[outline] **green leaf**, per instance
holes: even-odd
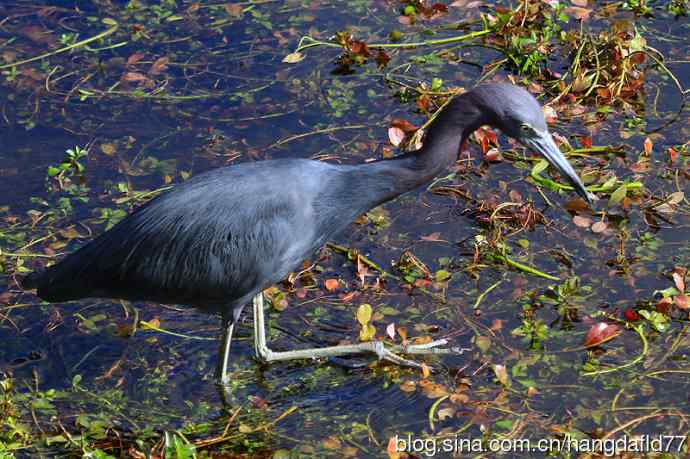
[[[534,166],[532,170],[532,174],[534,175],[538,175],[542,172],[548,168],[549,164],[546,160],[542,159],[541,158]]]
[[[627,185],[623,184],[618,188],[611,194],[608,203],[608,207],[612,207],[619,204],[623,201],[627,194]]]
[[[667,316],[657,311],[639,310],[639,314],[647,320],[651,325],[655,329],[659,332],[662,333],[668,329],[669,325],[669,320]]]
[[[452,274],[447,271],[442,269],[438,270],[435,274],[435,278],[437,282],[442,282],[447,280],[451,278]]]
[[[489,349],[491,345],[491,340],[490,338],[486,336],[480,335],[475,338],[474,342],[477,347],[483,352],[481,353],[486,353]]]

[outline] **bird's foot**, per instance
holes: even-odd
[[[460,355],[471,349],[468,348],[454,347],[448,347],[440,348],[437,346],[444,346],[448,344],[448,340],[444,339],[441,339],[422,344],[418,344],[396,345],[394,348],[396,352],[411,355],[427,355],[431,354],[436,355]]]
[[[392,346],[392,350],[386,349],[383,359],[399,365],[417,368],[422,368],[424,364],[404,358],[397,354],[416,355],[459,355],[470,349],[465,348],[455,347],[440,348],[437,346],[443,346],[449,343],[446,339],[442,339],[422,344],[416,344],[398,345]],[[434,366],[426,365],[426,367],[432,371],[436,369]]]

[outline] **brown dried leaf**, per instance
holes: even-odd
[[[51,46],[56,44],[57,40],[51,31],[47,30],[40,26],[36,25],[32,25],[21,28],[19,32],[24,36],[36,44],[47,45]]]
[[[139,62],[139,61],[145,57],[145,54],[138,52],[136,52],[131,55],[127,58],[126,65],[128,66],[132,66]]]
[[[401,383],[399,387],[404,392],[414,392],[416,389],[417,385],[414,381],[410,380],[406,380]]]
[[[411,133],[416,132],[418,128],[407,120],[399,118],[393,118],[390,123],[391,126],[400,128],[406,133]]]
[[[340,449],[342,448],[342,444],[340,440],[336,437],[332,436],[326,438],[323,442],[323,447],[326,449]]]
[[[684,198],[684,192],[680,191],[676,191],[678,192],[671,193],[667,198],[666,202],[670,204],[675,205],[679,204]]]
[[[577,215],[573,217],[573,222],[576,226],[584,228],[588,228],[592,225],[592,221],[590,218]]]
[[[397,147],[402,143],[405,138],[405,133],[402,129],[398,127],[393,126],[388,129],[389,142],[393,145]]]
[[[510,386],[510,380],[508,375],[506,365],[495,364],[493,368],[496,376],[498,380],[503,386],[508,387]]]
[[[164,56],[157,59],[151,66],[148,72],[149,75],[157,75],[161,73],[167,69],[168,64],[170,60],[168,57]]]
[[[395,323],[390,323],[386,328],[386,333],[388,337],[392,340],[396,339],[395,338]]]
[[[565,209],[571,212],[581,212],[587,210],[589,207],[585,200],[581,197],[577,197],[568,201],[564,205]]]
[[[644,145],[644,151],[647,156],[649,156],[651,153],[653,148],[653,144],[652,140],[648,137],[647,137],[644,142],[643,147]]]
[[[673,277],[674,284],[677,290],[682,293],[685,291],[685,285],[684,280],[682,275],[676,272],[672,272],[672,279]]]
[[[437,398],[443,397],[449,395],[449,393],[446,387],[440,384],[433,383],[427,380],[422,380],[419,384],[425,396],[432,399]]]
[[[425,236],[421,236],[420,239],[424,241],[434,242],[438,242],[441,241],[440,236],[441,232],[435,232]]]
[[[590,9],[580,7],[572,6],[573,7],[568,7],[564,9],[565,13],[572,15],[576,18],[583,21],[588,20],[589,16],[591,13]]]
[[[595,233],[600,233],[604,232],[607,228],[607,224],[606,223],[602,221],[598,221],[591,226],[591,231]]]
[[[512,202],[517,203],[521,203],[523,202],[523,198],[519,192],[517,190],[513,189],[508,194],[508,195]]]
[[[144,82],[149,81],[149,78],[143,74],[136,72],[127,72],[121,77],[122,81],[131,82]]]
[[[243,6],[240,4],[235,4],[229,3],[231,4],[226,4],[224,7],[225,11],[231,16],[235,18],[239,18],[242,17],[243,10]]]

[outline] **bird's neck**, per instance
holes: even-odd
[[[381,160],[356,167],[364,180],[362,192],[369,195],[370,200],[367,204],[373,206],[377,205],[428,182],[445,170],[456,161],[461,144],[468,135],[480,126],[488,121],[473,102],[472,98],[461,95],[450,102],[431,125],[425,137],[423,147],[419,150],[388,159]]]

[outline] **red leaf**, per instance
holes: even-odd
[[[427,112],[431,101],[428,95],[424,94],[420,95],[416,101],[416,105],[418,109],[424,112]]]
[[[485,152],[485,159],[490,162],[500,162],[504,159],[503,158],[500,152],[497,148],[492,148]]]
[[[580,138],[580,142],[583,148],[591,148],[592,146],[593,145],[591,136],[584,136]]]
[[[336,279],[327,279],[325,282],[325,286],[327,291],[332,292],[338,289],[339,285],[339,281]]]
[[[685,310],[690,308],[690,299],[688,296],[684,295],[678,295],[674,298],[676,306],[680,309]]]
[[[617,325],[600,322],[591,326],[590,330],[587,334],[585,342],[585,346],[590,347],[599,345],[616,337],[621,333],[620,329]]]
[[[390,56],[381,49],[379,49],[375,58],[375,60],[379,68],[382,68],[386,66],[390,60]]]
[[[677,152],[673,147],[669,147],[667,151],[668,151],[669,158],[672,164],[673,163],[676,161],[677,156]]]
[[[362,41],[358,40],[353,40],[350,44],[349,49],[353,54],[360,55],[364,57],[368,57],[369,55],[368,47],[366,43]]]
[[[626,320],[631,321],[636,321],[640,319],[640,315],[635,311],[629,308],[624,311],[624,316]]]
[[[665,297],[667,298],[662,298],[656,305],[655,307],[656,311],[664,314],[668,314],[673,303],[673,299],[669,297]]]

